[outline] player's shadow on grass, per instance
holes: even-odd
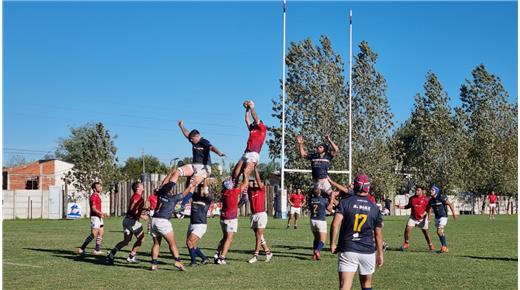
[[[463,256],[458,256],[461,257],[475,259],[487,260],[491,260],[508,261],[513,261],[518,262],[518,258],[510,257],[495,257],[477,256],[470,256],[467,255]]]
[[[41,252],[52,253],[53,256],[68,259],[73,261],[80,262],[88,263],[110,267],[124,267],[132,269],[141,270],[145,269],[148,270],[150,269],[150,261],[142,261],[137,264],[129,264],[126,262],[126,258],[120,257],[115,257],[116,264],[110,265],[106,263],[106,256],[94,256],[90,255],[80,256],[73,250],[47,249],[25,248],[23,250],[28,250]],[[158,261],[159,265],[169,265],[172,263],[166,263],[162,261]],[[179,270],[173,269],[163,269],[166,270],[178,271]],[[116,261],[122,261],[119,263]]]
[[[297,253],[291,252],[284,252],[276,250],[273,245],[273,248],[271,248],[271,252],[272,252],[275,258],[278,257],[283,257],[292,258],[300,260],[310,260],[310,254]],[[249,255],[253,256],[254,252],[253,250],[243,250],[235,249],[231,248],[230,251],[232,253],[237,253],[242,254]],[[230,260],[243,261],[243,259],[230,258],[226,257],[226,260]],[[215,250],[211,248],[201,248],[202,250],[213,251]]]

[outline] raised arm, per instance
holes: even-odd
[[[186,138],[189,138],[189,132],[184,126],[183,120],[179,120],[178,123],[178,125],[181,130],[183,134]]]
[[[225,157],[226,155],[218,150],[215,146],[212,146],[211,145],[210,150],[216,154],[221,157]]]
[[[255,176],[255,178],[257,183],[260,188],[264,187],[264,183],[263,183],[257,167],[256,165],[254,168]]]
[[[250,108],[251,114],[251,116],[252,116],[255,123],[255,124],[259,124],[260,120],[258,116],[257,115],[256,110],[254,108],[255,107]]]
[[[336,213],[331,224],[330,231],[330,247],[332,254],[336,253],[336,246],[337,248],[336,239],[337,235],[343,219],[343,214],[339,213]]]
[[[245,112],[245,121],[248,128],[249,128],[251,122],[250,121],[249,113],[249,109],[246,109]]]
[[[304,140],[302,135],[298,135],[296,138],[296,140],[298,144],[299,149],[300,157],[304,158],[307,157],[307,153],[304,147]]]
[[[336,156],[339,151],[339,147],[334,143],[330,137],[330,135],[326,135],[326,138],[329,143],[330,144],[332,148],[331,153],[332,156]]]
[[[347,191],[349,191],[347,187],[341,185],[335,182],[331,179],[330,178],[329,176],[328,179],[331,185],[335,187],[341,191],[347,193],[349,192]]]

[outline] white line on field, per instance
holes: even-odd
[[[4,261],[3,264],[18,266],[30,267],[37,268],[44,268],[41,266],[37,266],[28,264],[14,263]]]

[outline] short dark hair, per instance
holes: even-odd
[[[195,136],[196,135],[200,135],[200,132],[198,130],[194,129],[189,133],[189,138],[191,138]]]
[[[140,184],[142,183],[138,181],[134,181],[136,182],[133,182],[131,187],[134,193],[135,192],[136,192],[139,185]]]
[[[102,183],[95,181],[97,182],[93,182],[91,186],[91,189],[94,189],[92,190],[96,189],[96,185],[100,185]]]
[[[414,188],[423,190],[424,188],[424,187],[420,185],[416,185],[416,187]]]

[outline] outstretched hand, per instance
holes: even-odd
[[[301,135],[297,135],[296,138],[297,143],[299,144],[303,144],[304,142],[303,136]]]
[[[183,127],[184,123],[183,124],[183,120],[179,120],[178,123],[179,127]]]

